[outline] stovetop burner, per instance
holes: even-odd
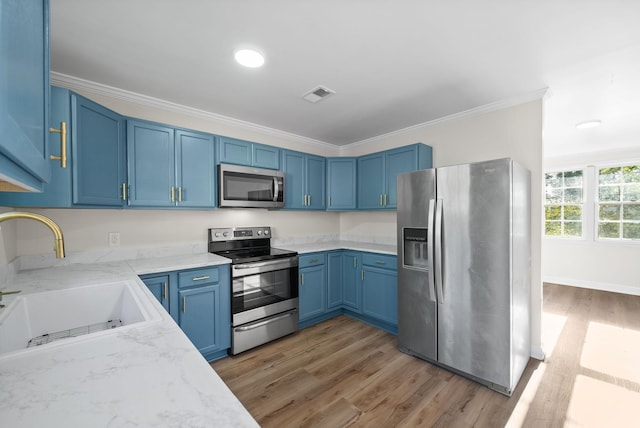
[[[209,229],[209,238],[208,251],[231,259],[233,264],[242,264],[293,257],[298,254],[293,251],[270,247],[270,241],[271,231],[270,227],[258,227],[254,228],[215,228]]]

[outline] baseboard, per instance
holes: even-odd
[[[619,284],[597,282],[550,276],[543,276],[543,282],[552,283],[560,285],[564,285],[606,291],[632,295],[640,295],[640,286],[631,286]]]

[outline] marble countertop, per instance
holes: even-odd
[[[311,243],[299,244],[292,243],[292,244],[283,243],[275,246],[298,252],[300,254],[323,251],[327,251],[341,249],[361,251],[380,253],[382,254],[397,255],[397,249],[396,245],[380,244],[346,240],[334,240],[330,241],[324,241]]]
[[[120,281],[135,281],[160,315],[157,320],[114,330],[107,335],[90,335],[66,344],[62,341],[17,354],[0,356],[0,422],[1,426],[22,427],[61,426],[70,427],[128,427],[133,426],[156,427],[258,427],[255,421],[153,296],[137,275],[147,273],[191,268],[229,263],[228,259],[206,253],[193,255],[121,262],[69,265],[21,272],[7,285],[8,289],[20,289],[24,294]],[[3,303],[9,305],[17,296],[6,296]]]

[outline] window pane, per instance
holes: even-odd
[[[623,206],[623,220],[631,220],[640,221],[640,204],[628,204]]]
[[[640,165],[636,165],[632,166],[629,166],[623,167],[623,178],[625,182],[630,183],[640,183]]]
[[[564,186],[567,187],[581,187],[582,185],[582,172],[583,171],[580,170],[576,171],[568,171],[564,172]]]
[[[599,171],[599,184],[609,184],[620,183],[622,176],[622,168],[617,167],[615,168],[601,168]]]
[[[620,227],[619,223],[599,223],[599,237],[604,238],[620,238],[620,232],[619,234]]]
[[[568,203],[577,203],[582,202],[582,189],[580,188],[569,188],[565,190],[565,202]]]
[[[630,239],[640,239],[640,223],[623,223],[623,238]]]
[[[599,201],[620,201],[620,186],[604,186],[599,188]]]
[[[546,206],[545,209],[545,219],[548,220],[561,220],[562,216],[562,213],[561,206],[555,205],[551,206]]]
[[[547,188],[546,191],[546,203],[562,203],[562,189],[553,189]]]
[[[609,220],[615,221],[620,220],[620,205],[615,204],[609,204],[605,205],[600,205],[599,210],[599,220]]]
[[[581,220],[581,213],[582,207],[580,206],[568,205],[564,207],[564,219],[567,220]]]
[[[558,188],[562,186],[562,173],[549,173],[545,174],[545,187],[549,188],[550,187]]]
[[[545,221],[545,233],[546,235],[555,236],[561,236],[561,224],[562,223],[558,222],[547,221],[546,223]]]
[[[566,236],[581,237],[582,235],[582,223],[580,222],[565,222],[565,227],[564,231]]]
[[[623,200],[626,201],[632,201],[630,202],[640,201],[640,183],[634,183],[630,184],[625,184],[623,189],[624,195]]]

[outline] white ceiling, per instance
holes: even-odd
[[[453,0],[445,1],[425,0],[306,0],[51,0],[51,62],[53,71],[337,145],[345,145],[489,104],[522,99],[547,87],[551,89],[545,103],[545,152],[548,157],[600,150],[603,146],[621,148],[640,145],[640,0]],[[246,45],[264,52],[267,61],[262,69],[245,69],[234,62],[233,51]],[[337,93],[315,105],[302,99],[303,94],[321,84]],[[574,123],[593,118],[601,119],[604,125],[596,130],[577,132]]]

